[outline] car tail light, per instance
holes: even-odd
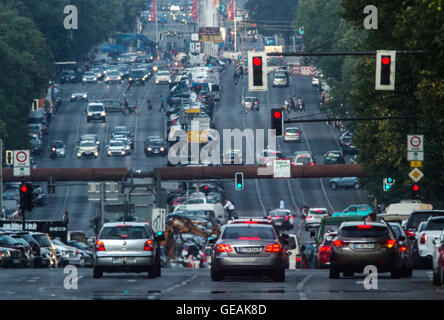
[[[323,253],[327,253],[331,251],[331,246],[325,245],[323,246],[321,246],[319,251],[322,253],[325,252]]]
[[[77,249],[75,253],[77,256],[79,253],[79,251]]]
[[[407,236],[411,237],[415,237],[415,233],[413,231],[407,230],[405,232]]]
[[[260,237],[239,237],[238,240],[260,240]]]
[[[256,221],[245,221],[244,224],[258,224],[258,222]]]
[[[269,246],[268,244],[265,250],[267,252],[280,252],[281,250],[281,246],[278,244],[270,244]]]
[[[271,220],[272,219],[271,216],[268,216],[268,220]]]
[[[420,244],[425,244],[426,242],[426,233],[422,233],[420,239]]]
[[[291,215],[290,218],[293,219],[294,219],[294,215]]]
[[[297,132],[297,136],[300,136],[300,132]]]
[[[96,243],[96,250],[99,251],[105,251],[105,247],[103,241],[99,240]]]
[[[338,239],[333,241],[333,245],[336,247],[341,247],[343,245],[343,241]]]
[[[358,225],[358,229],[370,229],[373,227],[370,225]]]
[[[147,240],[144,245],[144,251],[151,251],[153,248],[152,244],[152,240]]]
[[[218,244],[217,248],[217,252],[232,252],[232,249],[230,245],[220,244]]]
[[[402,246],[398,249],[402,252],[406,252],[407,251],[407,247],[406,246]]]
[[[288,216],[285,216],[285,220],[288,220]]]
[[[281,218],[281,216],[277,215],[276,214],[275,218]]]
[[[390,239],[389,241],[388,239],[387,246],[389,248],[393,248],[396,243],[396,240]]]
[[[314,166],[314,163],[312,162],[311,161],[310,166]]]
[[[301,260],[301,255],[299,254],[297,255],[296,256],[296,262],[300,262]]]
[[[289,133],[285,132],[285,136],[289,135],[287,134]]]
[[[306,216],[306,219],[311,219],[311,216]]]

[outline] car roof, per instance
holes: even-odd
[[[109,227],[124,226],[122,225],[129,226],[145,226],[150,224],[146,222],[107,222],[109,223],[104,223],[102,228]]]
[[[341,224],[341,228],[346,227],[354,227],[360,225],[367,225],[374,226],[387,227],[387,225],[385,223],[381,222],[369,222],[361,221],[363,222],[355,221],[346,221]]]

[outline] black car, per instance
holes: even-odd
[[[77,78],[76,73],[72,70],[63,70],[60,76],[60,80],[62,84],[65,83],[75,83],[77,82]]]
[[[128,77],[128,81],[130,85],[137,84],[145,85],[146,82],[148,78],[148,75],[144,69],[132,69],[129,74]]]
[[[408,277],[412,276],[413,262],[412,247],[411,245],[412,241],[406,237],[404,230],[399,223],[391,222],[389,224],[394,232],[398,241],[399,241],[401,256],[401,262],[402,262],[401,266],[403,275]]]
[[[348,153],[351,154],[355,154],[357,151],[356,147],[352,145],[352,137],[348,136],[347,136],[343,138],[342,139],[342,144],[341,142],[342,148],[342,150],[344,154]]]
[[[153,156],[158,155],[164,156],[168,154],[168,150],[167,145],[165,140],[159,137],[155,136],[152,136],[147,138],[145,142],[145,146],[144,150],[147,157],[149,156]]]
[[[342,152],[340,151],[328,151],[324,156],[324,164],[345,164],[345,160]]]

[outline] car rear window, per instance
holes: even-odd
[[[328,212],[324,210],[310,210],[309,213],[310,215],[323,214],[323,215],[328,214]]]
[[[407,220],[406,229],[413,230],[417,230],[421,222],[426,221],[429,217],[439,215],[443,215],[444,217],[444,213],[438,214],[440,213],[424,212],[413,212]]]
[[[222,235],[221,239],[238,239],[242,237],[249,238],[255,238],[271,240],[277,239],[275,233],[271,226],[259,226],[261,227],[256,226],[254,227],[250,225],[244,225],[246,226],[226,227]]]
[[[105,227],[102,231],[100,238],[105,240],[108,239],[145,239],[149,237],[146,229],[142,226],[138,226],[120,225],[122,226]]]
[[[15,240],[11,237],[7,235],[0,235],[0,245],[14,245],[17,241]]]
[[[443,230],[444,228],[444,218],[442,219],[434,219],[429,221],[426,226],[424,230],[424,231],[433,230]]]
[[[295,128],[288,128],[287,127],[286,132],[292,133],[296,133],[299,132],[299,129]]]
[[[369,228],[362,229],[357,226],[352,226],[348,227],[343,227],[340,231],[340,235],[345,238],[377,238],[389,236],[389,230],[385,227],[376,226],[372,226]]]

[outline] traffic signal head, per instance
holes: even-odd
[[[283,132],[283,112],[281,108],[271,108],[271,129],[275,129],[276,131],[276,135],[277,137],[282,136]]]
[[[11,150],[6,150],[6,164],[9,165],[13,165],[13,151]]]
[[[209,186],[207,185],[206,184],[203,188],[204,193],[207,197],[208,196],[210,189],[209,191]]]
[[[395,180],[393,178],[389,177],[385,178],[384,177],[383,184],[383,190],[385,191],[389,191],[394,183],[395,183]]]
[[[418,184],[414,184],[412,187],[412,189],[414,192],[418,192],[419,190],[420,189]]]
[[[32,202],[33,198],[33,187],[31,183],[22,183],[20,186],[20,193],[19,191],[20,199],[20,207],[23,211],[26,210],[30,212],[32,211],[33,206]]]
[[[243,176],[243,172],[236,172],[235,175],[235,190],[243,190],[244,188]]]
[[[380,83],[384,85],[389,85],[390,83],[390,70],[391,60],[391,56],[382,55],[381,58],[381,79]]]
[[[249,69],[248,76],[249,86],[248,91],[264,91],[268,90],[267,71],[267,57],[265,52],[256,52],[248,51],[248,71]]]
[[[396,51],[384,50],[378,50],[376,57],[376,73],[375,90],[394,90],[395,74],[395,65]]]

